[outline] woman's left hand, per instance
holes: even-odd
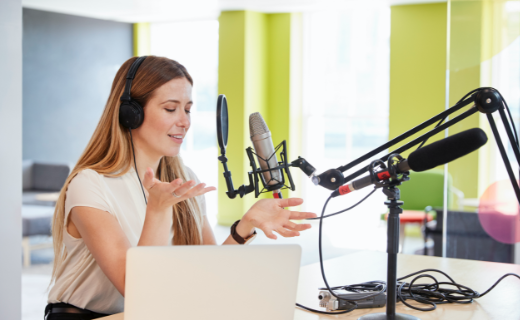
[[[306,212],[292,211],[284,209],[286,207],[290,207],[297,206],[303,203],[303,199],[299,198],[289,198],[285,199],[262,199],[256,202],[248,211],[244,216],[241,221],[251,226],[262,230],[269,239],[277,239],[277,237],[273,232],[273,230],[284,237],[294,237],[300,235],[299,231],[307,230],[311,228],[311,224],[297,224],[289,220],[300,220],[317,217],[316,213]]]

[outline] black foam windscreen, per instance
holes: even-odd
[[[412,152],[408,158],[408,163],[411,170],[418,172],[432,169],[440,165],[446,164],[470,153],[478,149],[486,143],[488,139],[487,136],[483,130],[479,128],[474,128],[456,134],[444,139],[437,141]]]

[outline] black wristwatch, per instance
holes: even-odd
[[[249,244],[256,236],[256,229],[253,234],[246,238],[245,239],[240,236],[236,231],[236,227],[240,221],[241,220],[237,220],[231,227],[231,234],[234,240],[240,244]]]

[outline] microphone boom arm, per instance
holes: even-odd
[[[472,115],[478,111],[476,108],[472,108],[443,124],[437,127],[417,138],[411,141],[397,149],[393,150],[389,154],[384,156],[379,159],[383,161],[386,161],[390,155],[395,153],[400,154],[434,135],[459,122]],[[345,183],[357,177],[367,171],[368,171],[368,167],[359,170],[349,176],[345,177]],[[391,145],[394,145],[406,138],[403,138],[396,142]],[[355,165],[348,164],[346,167],[350,168]],[[348,169],[342,170],[340,169],[344,167],[341,167],[336,170],[344,171]],[[354,162],[366,156],[358,158]],[[360,162],[356,163],[357,164],[365,160],[361,160]],[[402,137],[400,136],[395,139]]]
[[[492,113],[498,110],[517,161],[520,167],[520,151],[517,133],[510,128],[515,128],[513,120],[506,103],[501,94],[496,89],[489,87],[483,87],[473,90],[467,94],[453,106],[424,122],[351,162],[346,165],[330,170],[319,176],[321,180],[330,176],[330,172],[344,172],[411,136],[438,121],[443,121],[451,114],[472,103],[475,103],[470,109],[443,124],[438,126],[415,139],[383,156],[379,160],[386,161],[391,154],[397,153],[399,154],[426,140],[432,136],[472,115],[478,111],[486,114],[489,123],[498,146],[503,161],[518,201],[520,204],[520,187],[516,179],[495,122]],[[333,190],[368,171],[369,167],[365,167],[349,175],[343,179],[335,179],[336,183],[327,182],[327,186],[323,185],[320,180],[320,184],[331,190]],[[504,110],[508,110],[509,116],[509,120]]]

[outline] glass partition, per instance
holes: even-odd
[[[457,189],[457,196],[450,206],[438,213],[438,220],[442,225],[441,229],[443,236],[443,252],[446,257],[513,263],[519,261],[520,254],[515,255],[515,247],[520,235],[520,219],[518,203],[486,115],[478,112],[448,129],[449,136],[471,128],[482,128],[488,137],[488,142],[480,149],[447,165],[448,178],[445,182],[446,192]],[[501,93],[509,107],[515,126],[519,128],[520,105],[520,1],[486,0],[478,1],[450,0],[448,4],[447,87],[447,107],[452,106],[468,92],[479,87],[494,87]],[[519,168],[498,111],[492,114],[517,179]],[[465,111],[473,106],[469,105],[460,111]]]

